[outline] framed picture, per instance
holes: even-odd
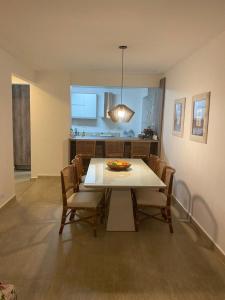
[[[195,141],[203,143],[207,143],[208,122],[209,118],[210,97],[210,92],[206,92],[208,93],[203,93],[192,97],[192,108],[191,129],[191,133],[190,138]]]
[[[184,124],[185,106],[186,98],[182,98],[182,99],[175,100],[174,107],[174,111],[173,128],[173,134],[177,136],[182,137],[183,136]]]

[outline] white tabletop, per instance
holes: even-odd
[[[108,187],[110,188],[115,187],[119,188],[120,187],[130,187],[128,188],[135,187],[143,187],[162,188],[166,186],[154,172],[140,159],[122,159],[131,163],[131,167],[126,171],[113,171],[109,169],[107,165],[107,161],[113,159],[99,158],[92,158],[90,162],[84,184],[87,187]]]

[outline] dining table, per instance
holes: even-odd
[[[106,163],[110,160],[106,158],[92,158],[90,162],[84,182],[84,186],[88,188],[104,188],[110,191],[109,209],[106,230],[109,231],[135,231],[135,226],[132,195],[131,190],[134,189],[146,188],[151,189],[163,189],[167,186],[164,183],[151,169],[142,159],[125,159],[130,165],[129,169],[122,171],[111,170]],[[121,159],[115,158],[115,160],[125,160]],[[113,161],[113,158],[109,159]]]

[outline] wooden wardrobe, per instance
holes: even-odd
[[[23,84],[12,84],[12,100],[13,122],[13,134],[14,156],[14,164],[15,170],[31,170],[31,148],[30,125],[30,86]]]

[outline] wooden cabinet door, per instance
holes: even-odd
[[[31,170],[31,155],[30,132],[30,85],[12,84],[12,97],[13,119],[13,133],[14,155],[14,163],[15,169],[20,170]]]

